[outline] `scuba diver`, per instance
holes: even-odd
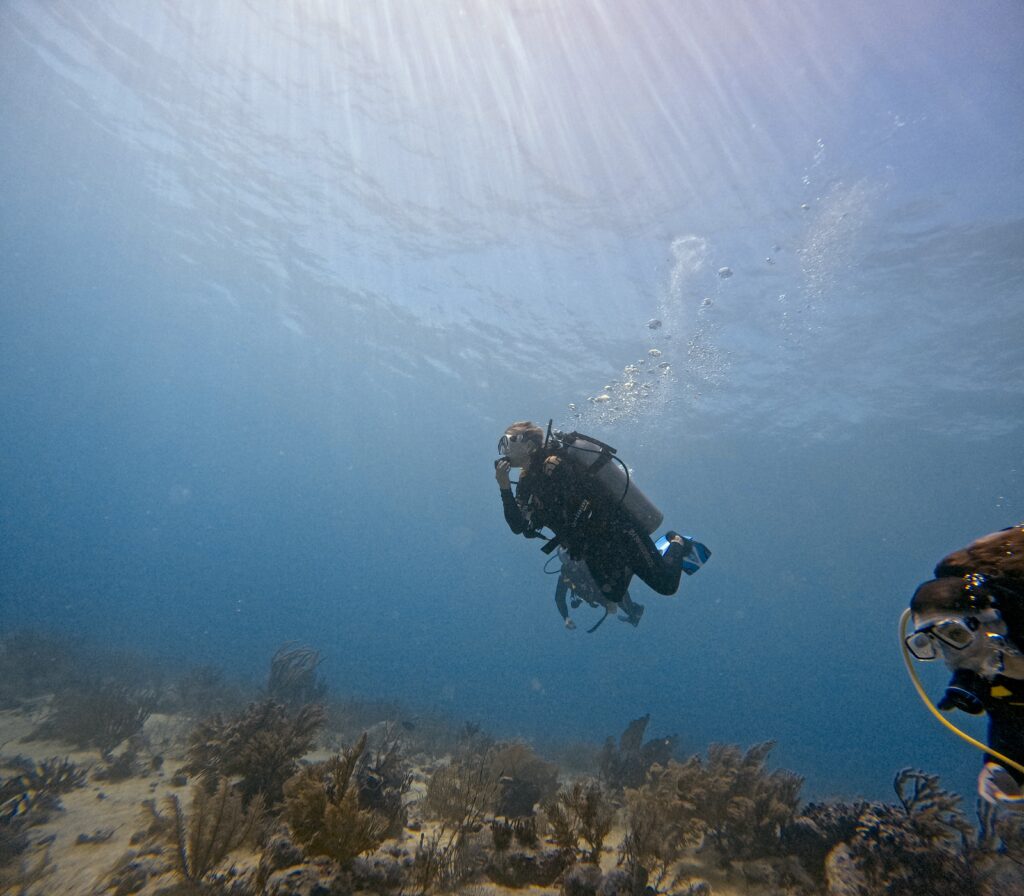
[[[630,623],[634,628],[638,625],[645,609],[643,605],[633,602],[627,590],[620,603],[616,604],[606,599],[597,586],[585,563],[581,561],[573,560],[565,548],[560,547],[557,552],[560,563],[555,593],[556,606],[566,628],[572,630],[576,628],[575,622],[570,618],[566,599],[569,595],[569,604],[575,609],[585,602],[591,607],[604,609],[604,615],[587,632],[592,633],[600,626],[610,613],[614,615],[620,608],[624,615],[616,617],[622,621]]]
[[[693,574],[711,555],[705,546],[670,530],[656,546],[649,535],[661,524],[663,516],[631,480],[630,474],[609,446],[582,434],[544,430],[533,422],[523,421],[512,424],[498,442],[500,458],[495,463],[495,476],[500,488],[505,518],[512,532],[530,538],[546,538],[540,531],[545,527],[554,533],[542,550],[547,553],[563,547],[573,561],[583,561],[604,601],[621,607],[634,573],[659,594],[672,595],[677,591],[682,573]],[[514,496],[509,474],[512,467],[521,469]]]
[[[904,658],[919,695],[940,721],[960,736],[987,752],[978,780],[978,794],[987,802],[1024,809],[1024,524],[978,538],[966,548],[948,555],[935,567],[935,578],[919,586],[901,620],[900,634],[905,646]],[[938,713],[920,685],[907,653],[922,661],[941,657],[953,675],[937,708],[946,712],[957,709],[973,715],[988,714],[987,744],[982,744],[960,731]],[[913,617],[914,632],[903,638],[907,616]]]

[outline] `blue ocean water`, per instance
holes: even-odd
[[[897,648],[896,623],[914,588],[946,552],[1024,517],[1021,440],[1024,405],[1024,9],[1017,0],[843,4],[569,0],[357,3],[7,0],[0,7],[0,464],[0,629],[41,628],[259,678],[283,640],[315,646],[334,693],[384,697],[544,742],[603,739],[650,712],[650,734],[679,734],[687,752],[718,742],[778,741],[772,761],[806,776],[805,795],[890,797],[895,770],[918,765],[969,795],[981,756],[934,724],[910,689]],[[633,587],[648,612],[637,629],[608,620],[594,635],[562,628],[537,546],[506,531],[491,462],[506,424],[522,418],[583,430],[615,445],[670,526],[705,540],[714,557],[670,599]],[[946,676],[928,667],[925,682],[938,695]]]

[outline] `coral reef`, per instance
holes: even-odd
[[[656,769],[651,771],[649,782],[643,788],[627,791],[626,832],[619,847],[619,862],[641,893],[648,884],[653,892],[661,893],[674,891],[686,876],[676,867],[688,850],[700,842],[701,826],[691,807],[679,799],[671,776],[654,777]]]
[[[252,843],[256,840],[264,814],[262,798],[257,796],[244,803],[241,795],[235,791],[227,781],[221,781],[213,792],[204,787],[193,787],[192,803],[187,818],[176,795],[167,796],[165,803],[167,814],[159,813],[152,803],[148,807],[153,816],[149,834],[154,840],[166,842],[172,847],[175,871],[192,884],[200,883],[235,849]]]
[[[86,661],[82,648],[27,637],[29,656],[10,638],[0,641],[0,673],[22,661],[35,667],[51,689],[14,691],[17,711],[3,714],[14,739],[42,717],[30,737],[59,737],[104,753],[88,774],[104,786],[95,805],[79,797],[61,817],[61,795],[85,782],[85,772],[65,760],[17,760],[0,769],[0,893],[38,894],[67,891],[68,879],[92,862],[112,860],[126,834],[114,813],[150,795],[149,828],[130,835],[131,848],[93,892],[111,896],[209,894],[288,896],[492,891],[493,886],[558,888],[569,896],[709,896],[712,887],[759,896],[1005,896],[1024,891],[1024,814],[980,803],[978,828],[934,776],[908,768],[896,775],[892,802],[817,802],[799,809],[800,777],[768,769],[771,742],[748,748],[714,744],[702,756],[675,758],[676,738],[645,739],[649,716],[635,719],[620,738],[605,743],[598,774],[597,747],[576,746],[562,754],[575,772],[559,790],[559,768],[521,741],[497,742],[474,725],[407,713],[390,701],[336,701],[330,709],[336,726],[318,744],[338,753],[326,761],[302,764],[325,718],[325,708],[309,701],[323,695],[318,652],[288,644],[275,655],[267,688],[276,696],[189,727],[199,709],[238,706],[242,686],[226,686],[217,670],[201,667],[178,679],[161,705],[152,694],[112,683],[67,686]],[[260,852],[231,849],[252,844],[264,828],[260,818],[275,826],[275,836]],[[169,793],[192,775],[196,781],[189,809]],[[107,709],[81,708],[99,690]],[[112,656],[103,673],[134,660]],[[163,706],[140,732],[149,708]],[[609,843],[617,820],[623,836]],[[138,680],[159,682],[152,670]],[[50,660],[59,674],[45,675]]]
[[[837,844],[848,841],[855,835],[861,814],[868,808],[868,803],[862,801],[852,804],[841,802],[807,804],[794,820],[782,828],[780,835],[780,845],[783,852],[797,857],[803,867],[820,882],[824,882],[825,862],[828,855]]]
[[[437,770],[429,781],[423,807],[428,816],[460,825],[469,817],[479,822],[487,813],[514,819],[532,815],[537,804],[550,798],[557,790],[557,767],[539,758],[529,745],[515,741],[492,744],[481,750],[471,747],[462,750],[450,764]]]
[[[436,890],[444,892],[451,891],[480,872],[486,863],[486,857],[481,846],[472,836],[477,826],[469,822],[457,823],[444,821],[429,834],[421,833],[414,857],[410,878],[416,893],[428,893]]]
[[[512,824],[506,820],[493,819],[490,825],[495,852],[501,854],[511,847],[514,836],[514,830]]]
[[[978,893],[979,876],[971,860],[973,828],[959,807],[960,798],[940,788],[937,776],[911,769],[902,769],[893,781],[900,805],[870,803],[860,813],[853,838],[830,852],[826,865],[826,875],[831,889],[855,887],[869,894],[884,893],[888,896],[910,896],[924,892],[938,896]]]
[[[785,770],[767,772],[764,764],[774,744],[767,741],[743,751],[736,745],[712,744],[706,762],[696,755],[683,762],[671,761],[665,766],[653,766],[643,787],[627,792],[637,849],[642,853],[648,839],[661,840],[668,838],[677,843],[695,842],[703,838],[705,847],[713,846],[724,864],[736,859],[749,859],[782,854],[781,832],[796,816],[802,778]],[[656,852],[660,860],[670,859],[660,846]]]
[[[498,783],[498,795],[493,808],[494,813],[509,818],[517,818],[532,815],[537,804],[550,798],[558,789],[558,767],[540,758],[530,746],[520,741],[497,743],[486,752],[487,762]]]
[[[811,806],[787,831],[784,838],[806,867],[825,881],[829,896],[905,896],[925,892],[939,896],[994,896],[1024,891],[1024,860],[1020,859],[1024,821],[1020,813],[979,803],[977,831],[960,807],[960,798],[940,788],[938,778],[916,769],[902,769],[893,780],[898,803],[827,804]],[[813,866],[830,840],[833,844],[822,865]]]
[[[382,728],[380,741],[373,749],[367,748],[362,752],[356,772],[359,791],[360,808],[373,810],[388,821],[386,836],[394,837],[400,834],[407,820],[405,797],[411,784],[411,776],[403,760],[401,750],[401,739],[389,723]]]
[[[506,887],[521,888],[530,886],[541,887],[550,887],[566,869],[568,863],[566,855],[558,849],[536,852],[524,851],[504,854],[493,857],[486,865],[485,872],[492,881]]]
[[[492,778],[483,757],[469,758],[438,768],[429,780],[422,807],[427,817],[458,826],[478,823],[483,819],[488,809],[496,800],[499,790],[498,782]]]
[[[37,850],[37,858],[22,859],[32,846],[28,829],[49,820],[51,813],[62,808],[60,796],[85,785],[86,772],[67,760],[55,758],[37,762],[18,757],[11,763],[18,772],[13,776],[0,778],[0,893],[26,893],[52,873],[48,850]]]
[[[311,648],[288,643],[279,648],[271,659],[271,667],[267,687],[267,693],[269,698],[292,708],[296,708],[311,703],[318,703],[324,700],[326,693],[326,684],[316,673],[323,659],[319,652]]]
[[[272,806],[282,802],[284,782],[296,772],[299,759],[310,750],[314,737],[324,720],[324,710],[319,704],[308,704],[291,713],[282,705],[272,700],[251,704],[245,712],[231,719],[224,719],[219,715],[203,721],[192,732],[186,763],[181,769],[187,774],[196,776],[211,790],[224,778],[240,778],[239,787],[246,802],[259,794]]]
[[[109,681],[96,681],[58,694],[54,699],[49,716],[27,736],[26,741],[51,739],[68,743],[80,749],[97,748],[103,757],[108,757],[113,749],[127,738],[141,731],[151,712],[154,699],[152,692],[144,692],[120,683]]]
[[[365,733],[352,748],[325,761],[303,768],[284,785],[284,816],[297,840],[311,856],[326,856],[344,865],[357,856],[373,849],[382,842],[389,828],[389,819],[377,811],[360,807],[359,788],[355,773],[366,746],[367,739]]]
[[[153,842],[141,853],[133,849],[123,854],[96,884],[92,896],[109,893],[113,896],[130,896],[143,890],[151,880],[163,877],[173,871],[173,867],[163,856],[165,845]],[[195,890],[186,879],[182,884],[186,891]],[[169,892],[162,888],[159,892],[164,896],[172,896],[176,889]],[[163,816],[159,816],[162,820],[159,826],[162,830],[168,822]]]
[[[683,875],[667,890],[658,890],[648,882],[643,870],[632,872],[618,868],[603,875],[597,866],[587,863],[571,867],[562,877],[561,896],[653,896],[660,892],[670,893],[674,896],[712,896],[711,884],[702,879],[688,879]],[[771,896],[764,891],[754,891],[760,896]]]
[[[765,762],[775,742],[769,741],[752,746],[744,752],[736,745],[712,744],[708,749],[707,764],[694,756],[679,768],[675,783],[679,796],[694,805],[704,831],[723,857],[756,858],[780,854],[781,830],[795,818],[803,778],[787,770],[765,771]]]
[[[626,833],[620,845],[620,865],[638,892],[645,887],[656,893],[674,893],[691,884],[689,871],[681,863],[689,851],[697,847],[713,850],[721,864],[728,866],[743,860],[765,859],[758,866],[745,867],[740,871],[776,885],[803,887],[811,881],[796,861],[784,861],[780,832],[794,817],[802,779],[786,771],[767,772],[763,766],[773,743],[767,742],[743,751],[733,745],[711,745],[706,763],[698,756],[651,767],[642,787],[627,790]]]
[[[355,857],[343,866],[329,859],[317,859],[311,862],[302,863],[302,855],[285,836],[277,836],[264,850],[256,875],[242,876],[231,883],[231,893],[235,894],[239,885],[248,885],[254,895],[265,896],[349,896],[354,893],[367,894],[393,894],[399,896],[404,893],[424,892],[410,888],[410,874],[414,860],[407,850],[398,846],[387,847],[368,856]]]
[[[550,826],[554,843],[560,848],[576,856],[581,838],[589,847],[578,855],[585,862],[595,863],[599,862],[605,839],[610,832],[615,818],[615,812],[598,781],[578,780],[562,790],[544,806],[544,812]]]
[[[494,743],[468,727],[464,732],[457,755],[449,764],[438,769],[430,778],[421,807],[426,815],[441,822],[431,834],[421,836],[413,868],[416,885],[425,891],[434,887],[451,888],[486,868],[492,879],[546,885],[565,863],[563,856],[532,852],[538,841],[536,824],[531,815],[537,802],[550,797],[557,788],[557,768],[539,758],[528,745],[518,742]],[[502,850],[498,860],[488,860],[481,843],[474,835],[481,830],[488,815],[501,815],[506,820],[494,828],[491,838],[514,840],[527,851],[513,852]]]
[[[162,763],[162,758],[158,756],[151,757],[147,762],[140,754],[141,744],[133,743],[136,739],[129,738],[127,747],[118,754],[110,754],[105,761],[93,767],[92,780],[100,782],[116,782],[126,780],[133,777],[147,775],[150,769],[158,769]]]
[[[602,880],[602,873],[599,867],[591,863],[586,863],[581,865],[576,865],[567,870],[563,876],[561,887],[561,896],[595,896]]]
[[[655,764],[665,765],[675,752],[678,738],[674,735],[644,742],[643,738],[650,719],[648,714],[632,721],[620,737],[618,746],[612,738],[608,738],[602,751],[599,762],[601,780],[612,791],[619,792],[626,788],[635,788],[641,785],[648,770]]]
[[[458,752],[450,764],[437,770],[429,781],[422,807],[427,815],[443,822],[432,837],[422,837],[415,867],[420,885],[449,887],[481,870],[493,880],[507,886],[549,886],[572,860],[560,849],[542,851],[534,809],[538,803],[551,799],[557,789],[557,767],[538,757],[531,747],[521,742],[493,743],[467,727]],[[492,820],[490,832],[495,854],[488,859],[470,835],[481,828],[486,816],[500,816],[503,820]]]
[[[59,796],[86,785],[86,771],[67,759],[53,758],[35,762],[21,756],[9,761],[19,772],[11,778],[0,778],[0,819],[20,817],[31,815],[35,823],[41,823],[46,812],[62,809]]]
[[[537,820],[535,816],[525,816],[514,818],[511,823],[514,839],[516,843],[525,848],[530,849],[536,848],[539,843],[539,836],[537,824]]]

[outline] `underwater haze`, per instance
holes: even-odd
[[[188,664],[215,663],[256,680],[282,641],[319,649],[331,692],[389,699],[544,743],[599,742],[650,712],[650,734],[679,734],[683,751],[776,739],[772,762],[806,776],[805,796],[889,796],[896,769],[920,766],[970,798],[981,755],[936,725],[911,689],[898,648],[897,617],[945,553],[1024,518],[1024,6],[1017,0],[759,4],[725,0],[386,0],[370,3],[317,0],[6,0],[0,7],[0,528],[0,630],[43,629]],[[706,542],[714,556],[670,598],[632,586],[647,612],[637,629],[580,608],[575,632],[562,627],[538,546],[507,531],[492,468],[497,440],[512,420],[551,420],[613,444],[670,526]],[[945,685],[944,669],[921,669],[933,698]]]

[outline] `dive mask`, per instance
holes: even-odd
[[[530,440],[528,434],[524,433],[505,433],[499,440],[497,448],[500,455],[511,460],[523,457],[529,453],[529,448],[525,443]]]
[[[950,666],[970,668],[987,678],[1004,672],[1005,656],[1020,656],[1020,651],[1001,632],[982,629],[1005,628],[997,611],[985,610],[977,615],[949,617],[932,622],[920,627],[904,640],[911,654],[920,660],[934,660],[942,654],[942,646],[956,652],[944,657]]]
[[[915,658],[925,661],[936,659],[939,655],[939,643],[943,644],[954,650],[963,650],[974,641],[979,625],[978,619],[973,616],[964,618],[959,617],[942,620],[927,625],[917,630],[905,638],[907,648]]]

